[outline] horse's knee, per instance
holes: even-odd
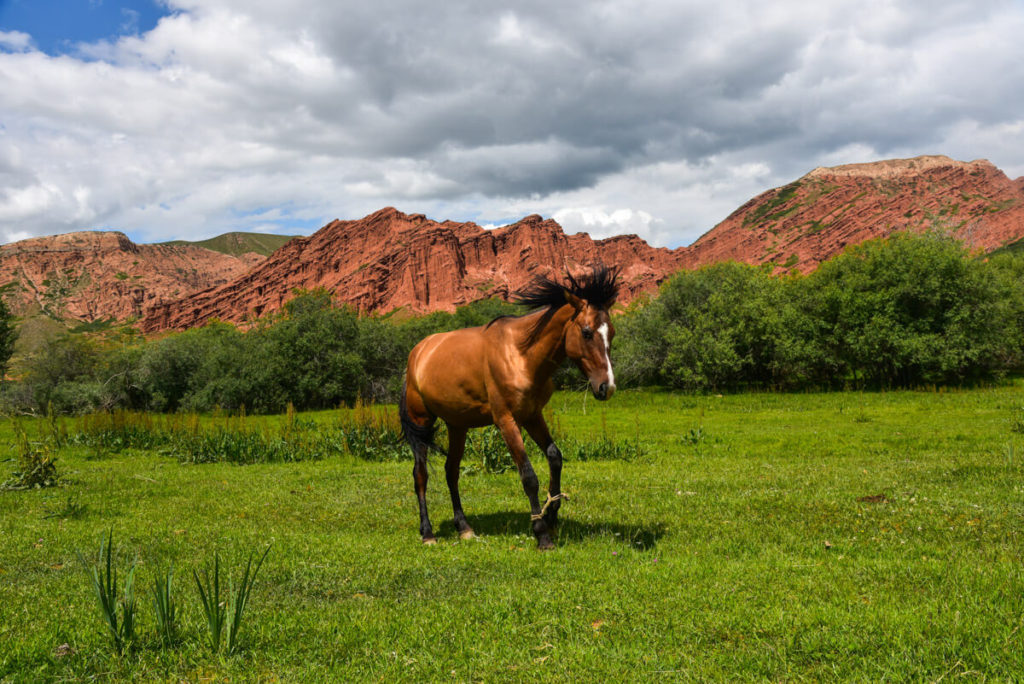
[[[563,456],[556,444],[553,441],[548,447],[545,452],[550,466],[556,468],[561,468],[563,461]]]
[[[528,492],[536,492],[539,488],[539,480],[532,466],[529,462],[525,462],[520,469],[520,478],[524,489]]]

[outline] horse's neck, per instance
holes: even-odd
[[[534,343],[523,352],[526,358],[528,371],[536,378],[542,382],[546,382],[565,359],[565,328],[572,316],[573,310],[571,306],[566,305],[555,311],[550,317],[536,336]]]

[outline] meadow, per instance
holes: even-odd
[[[347,452],[321,459],[267,463],[184,462],[165,448],[72,443],[56,451],[60,486],[0,493],[0,681],[162,680],[383,681],[754,680],[862,680],[1019,679],[1024,667],[1024,383],[970,390],[709,395],[626,389],[602,405],[580,393],[557,393],[550,405],[559,433],[586,443],[608,439],[640,446],[607,460],[567,459],[562,481],[568,494],[553,552],[538,552],[529,529],[526,501],[516,474],[469,465],[461,483],[463,504],[478,539],[457,540],[440,458],[433,460],[428,500],[439,544],[420,544],[410,460],[372,460]],[[222,567],[236,582],[247,557],[271,547],[255,582],[235,654],[210,653],[193,575],[220,555]],[[112,531],[114,564],[124,573],[135,562],[138,638],[123,656],[115,654],[78,552],[93,558],[107,533]],[[150,586],[172,566],[182,630],[169,646],[158,638]],[[305,424],[330,425],[343,411],[298,414]],[[17,424],[31,435],[47,433],[45,419]],[[0,439],[13,444],[15,424],[5,419]],[[248,419],[277,427],[295,416]],[[547,464],[533,452],[543,487]],[[0,481],[15,466],[0,462]],[[77,423],[63,418],[64,429],[73,434]]]

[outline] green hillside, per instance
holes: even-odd
[[[177,245],[191,244],[215,251],[236,256],[249,252],[253,252],[267,256],[296,236],[241,232],[229,232],[206,240],[195,241],[175,240],[160,244]]]

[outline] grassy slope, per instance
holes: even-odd
[[[554,553],[535,552],[519,481],[514,474],[463,477],[463,503],[481,539],[459,543],[452,530],[442,466],[435,462],[428,496],[440,543],[434,548],[419,545],[410,463],[324,462],[254,466],[184,466],[150,452],[104,456],[67,453],[59,463],[69,482],[67,489],[0,494],[0,678],[265,678],[275,675],[284,680],[526,680],[694,678],[734,679],[936,679],[958,675],[1012,679],[1024,670],[1024,436],[1011,429],[1023,404],[1017,387],[945,393],[746,395],[722,398],[622,392],[606,405],[559,393],[552,403],[564,431],[585,436],[606,428],[620,436],[640,435],[652,452],[642,463],[566,463],[564,480],[572,496]],[[213,658],[201,647],[200,619],[190,572],[219,547],[236,570],[247,550],[273,540],[274,546],[257,583],[239,657]],[[137,557],[143,647],[124,660],[112,658],[74,549],[96,551],[101,534],[112,525],[121,558]],[[148,591],[154,574],[173,561],[187,618],[183,644],[164,653],[156,647]],[[43,519],[70,494],[88,507],[80,519]],[[63,658],[54,653],[63,642],[75,650]],[[884,504],[857,500],[884,493]]]
[[[181,240],[171,241],[163,244],[190,244],[226,254],[237,256],[251,252],[268,255],[295,237],[270,234],[239,232],[231,232],[207,239],[193,242]]]

